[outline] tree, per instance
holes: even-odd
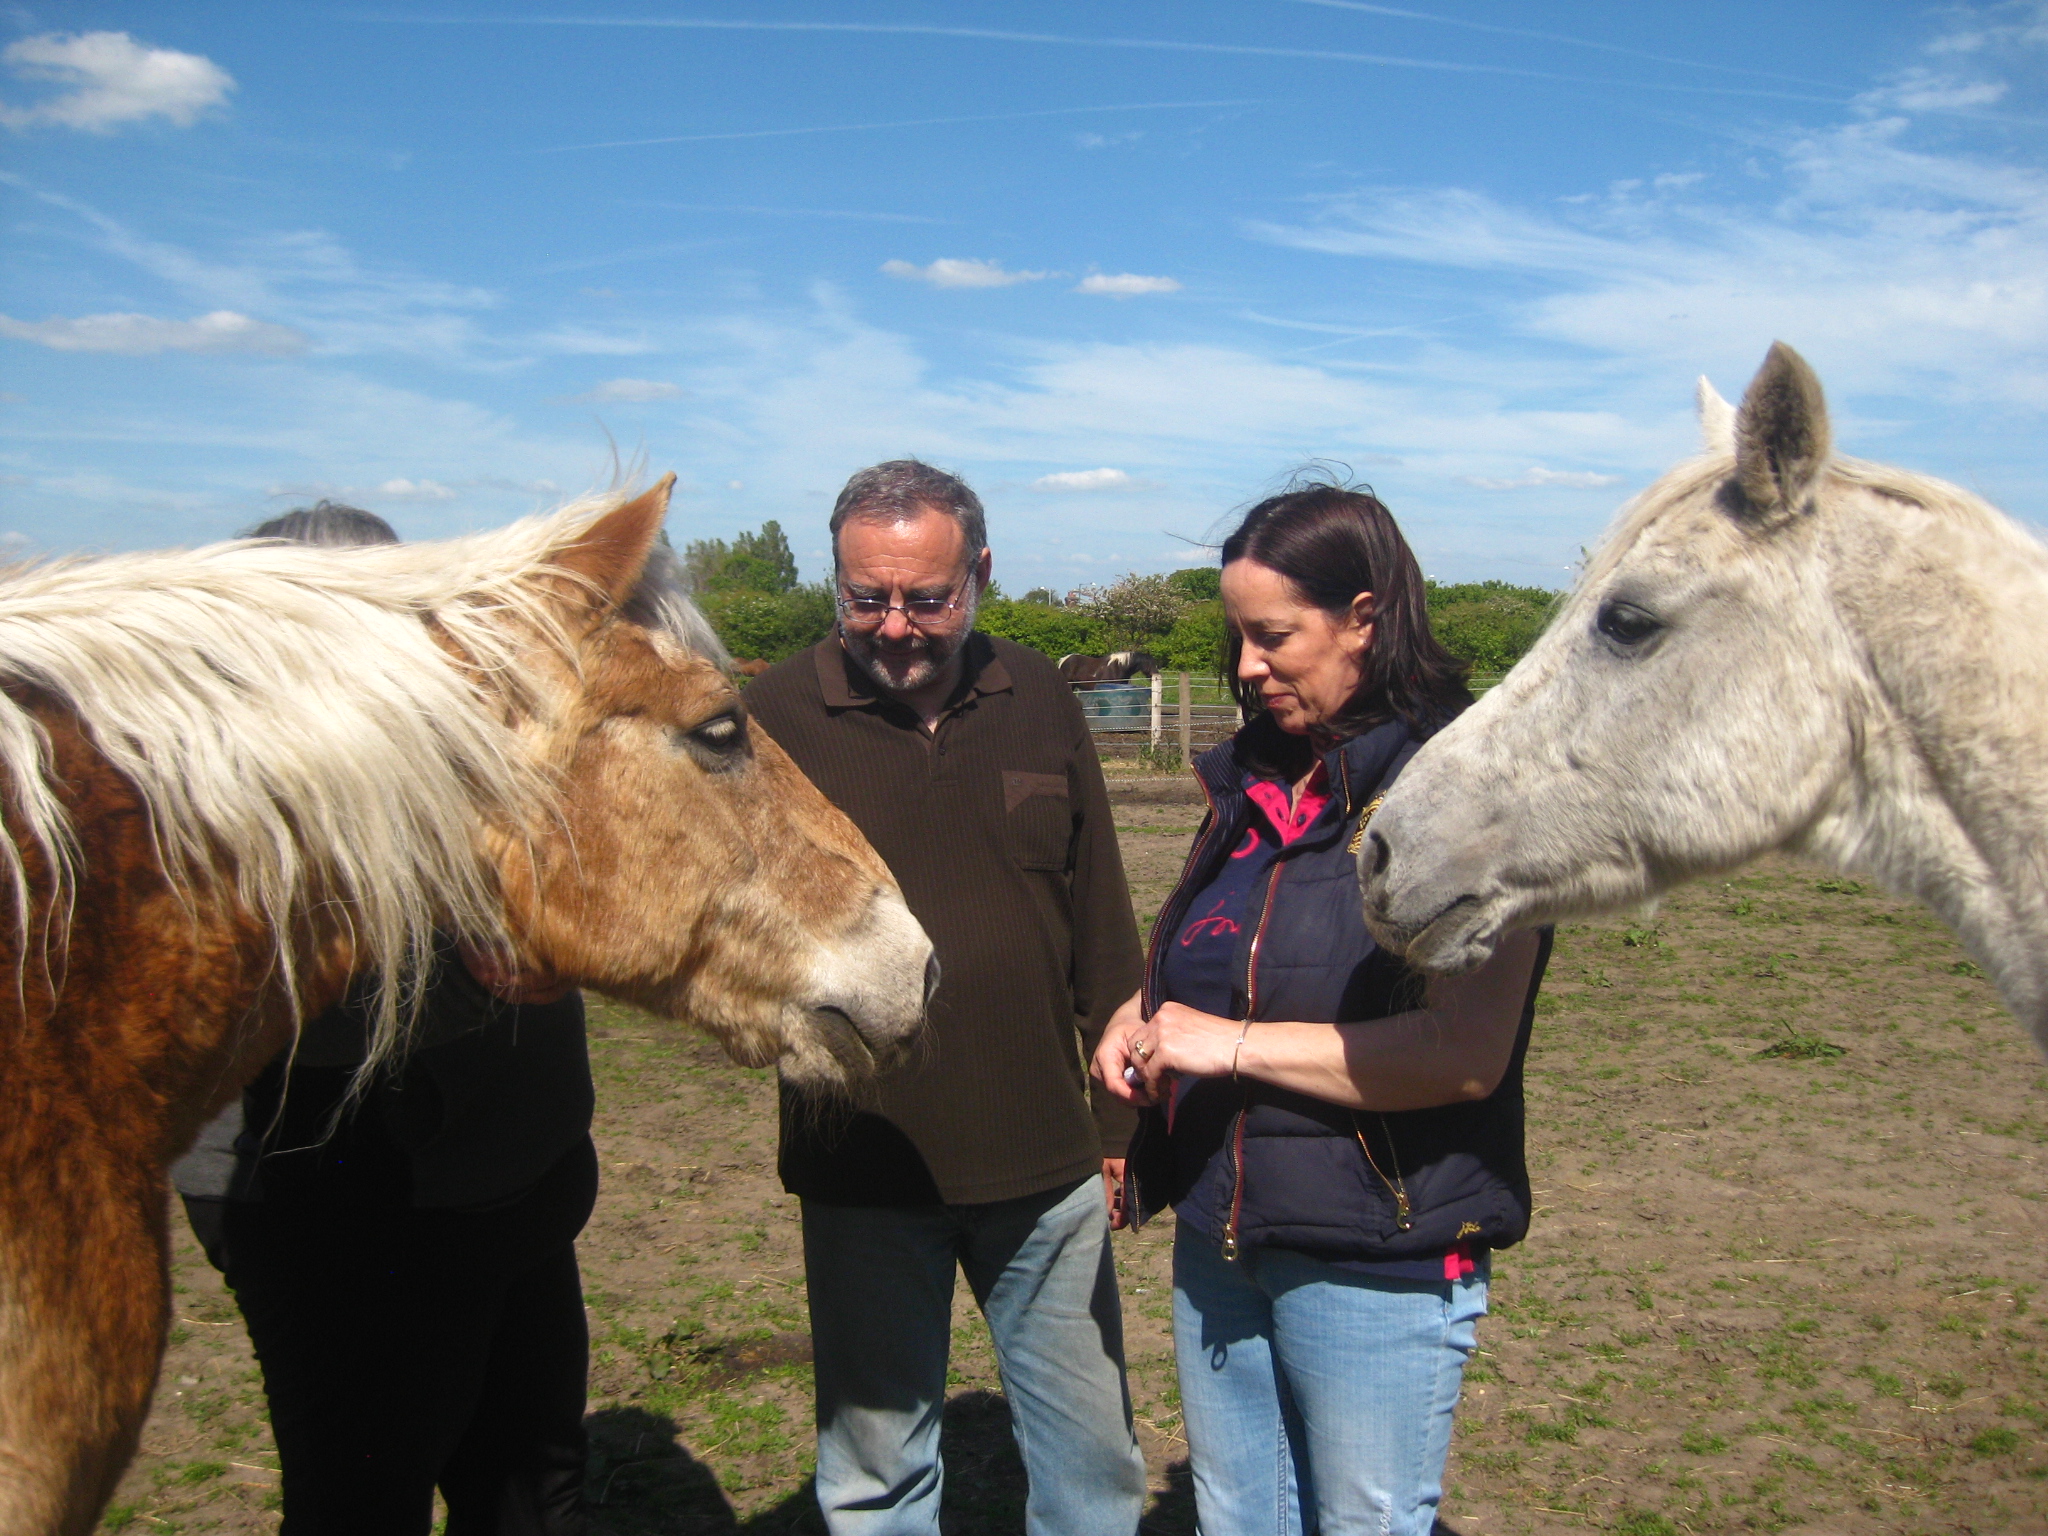
[[[1097,620],[1115,643],[1136,647],[1161,642],[1188,605],[1188,598],[1171,584],[1169,576],[1130,573],[1110,585],[1081,588],[1083,610]]]
[[[977,613],[976,628],[1039,651],[1054,660],[1069,654],[1105,654],[1110,647],[1102,625],[1084,611],[1028,601],[983,600]]]
[[[831,630],[835,614],[833,590],[825,583],[816,583],[781,592],[734,590],[713,591],[700,594],[696,600],[729,652],[737,659],[780,660],[818,643]]]
[[[1060,601],[1051,588],[1037,587],[1027,591],[1020,601],[1047,606],[1055,606]]]
[[[1432,632],[1444,647],[1478,673],[1504,672],[1525,654],[1545,628],[1560,596],[1547,589],[1514,586],[1497,580],[1474,583],[1448,584],[1426,583],[1426,600]]]
[[[1220,674],[1224,661],[1227,630],[1223,606],[1219,599],[1190,604],[1176,620],[1161,649],[1161,659],[1169,670],[1213,675]]]
[[[682,558],[686,581],[693,592],[748,592],[783,594],[796,590],[798,583],[797,563],[778,521],[767,520],[758,533],[741,532],[729,543],[721,539],[693,541],[685,547]]]
[[[1191,602],[1206,602],[1220,597],[1220,568],[1211,566],[1196,566],[1172,572],[1167,579],[1169,584]]]

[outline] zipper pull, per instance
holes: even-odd
[[[1221,1247],[1221,1256],[1225,1261],[1234,1262],[1239,1258],[1239,1248],[1234,1223],[1227,1227]]]
[[[1404,1232],[1412,1229],[1413,1225],[1409,1198],[1405,1188],[1398,1188],[1394,1191],[1397,1210],[1397,1228]]]

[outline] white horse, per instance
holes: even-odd
[[[1359,867],[1367,922],[1377,936],[1432,973],[1472,968],[1512,929],[1626,906],[1778,848],[1874,878],[1929,905],[1996,982],[2008,1006],[2048,1050],[2048,550],[2018,524],[1955,485],[1833,454],[1821,386],[1806,362],[1777,343],[1735,412],[1701,380],[1702,456],[1678,466],[1624,509],[1546,634],[1494,691],[1420,750],[1372,819]]]

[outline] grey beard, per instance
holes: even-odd
[[[935,637],[913,628],[914,648],[885,653],[876,646],[878,632],[861,632],[842,626],[840,632],[846,653],[877,687],[890,694],[912,693],[930,684],[964,647],[971,633],[980,594],[976,593],[963,599],[957,629],[946,635]]]

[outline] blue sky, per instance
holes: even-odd
[[[670,527],[679,541],[780,519],[813,575],[832,494],[855,467],[913,452],[960,471],[983,493],[1004,585],[1066,587],[1202,557],[1191,545],[1311,457],[1341,461],[1381,491],[1436,576],[1558,584],[1619,503],[1692,448],[1691,381],[1704,371],[1733,398],[1775,337],[1801,348],[1829,386],[1841,447],[1957,479],[2036,525],[2048,521],[2048,5],[1921,6],[1805,0],[1679,7],[1601,0],[1177,3],[469,0],[349,8],[160,0],[1,11],[0,542],[41,551],[202,542],[323,494],[373,507],[415,538],[490,525],[608,481],[614,452],[682,480]]]

